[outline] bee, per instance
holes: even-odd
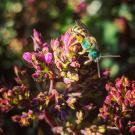
[[[71,34],[73,34],[76,38],[79,43],[80,43],[83,49],[83,51],[78,54],[83,54],[87,52],[88,54],[88,56],[90,60],[91,61],[95,60],[98,56],[99,52],[98,54],[99,50],[99,47],[98,47],[96,39],[92,36],[90,34],[86,25],[82,23],[78,20],[77,20],[75,25],[73,26],[71,30]]]
[[[101,58],[110,57],[121,57],[118,55],[113,55],[101,56],[99,52],[99,48],[97,44],[96,38],[92,36],[91,35],[88,30],[87,26],[81,22],[82,21],[77,20],[75,25],[71,28],[71,34],[75,36],[77,40],[81,45],[83,50],[81,50],[83,51],[78,53],[81,55],[87,52],[88,54],[88,56],[89,60],[85,61],[84,65],[85,64],[90,63],[93,61],[97,63],[97,68],[99,79],[100,77],[100,72],[99,61]]]

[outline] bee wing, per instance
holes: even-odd
[[[76,26],[77,25],[82,29],[85,34],[86,32],[86,36],[90,36],[90,34],[88,30],[88,27],[83,23],[79,20],[74,21],[76,22]]]

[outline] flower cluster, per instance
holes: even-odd
[[[12,108],[17,107],[15,106],[21,107],[23,108],[25,101],[26,103],[29,98],[29,92],[27,88],[23,85],[20,86],[16,86],[12,89],[1,88],[0,91],[1,98],[0,99],[0,108],[2,112],[7,112],[11,110]]]
[[[33,78],[40,80],[46,78],[53,78],[53,72],[51,67],[52,65],[52,53],[51,53],[47,43],[45,42],[44,41],[42,36],[41,33],[40,33],[35,30],[33,31],[33,35],[32,39],[33,37],[34,47],[34,52],[25,52],[23,55],[23,59],[27,61],[28,63],[32,65],[32,66],[35,70],[35,73],[32,74]]]
[[[79,69],[86,67],[83,64],[86,59],[89,59],[84,55],[79,55],[83,50],[81,43],[78,40],[77,36],[76,36],[72,34],[70,28],[68,31],[59,38],[53,39],[51,40],[50,44],[46,43],[43,38],[41,34],[35,30],[33,32],[34,52],[25,52],[23,55],[23,59],[33,66],[32,67],[35,69],[35,73],[31,76],[37,80],[42,80],[46,78],[53,80],[59,78],[63,79],[64,83],[69,84],[70,84],[79,80]]]
[[[16,115],[12,117],[12,120],[15,122],[19,122],[20,124],[20,125],[24,126],[28,126],[31,120],[35,120],[34,119],[33,111],[31,110],[30,110],[26,113],[27,112],[22,112],[22,115],[18,116],[20,115]]]
[[[1,112],[7,112],[18,109],[18,113],[17,113],[12,116],[12,120],[18,123],[22,126],[27,126],[31,124],[35,120],[41,120],[46,122],[52,129],[53,133],[64,134],[69,134],[74,133],[75,135],[80,134],[86,130],[82,127],[89,127],[89,117],[91,111],[96,111],[101,105],[100,101],[94,100],[102,96],[102,92],[97,89],[102,89],[100,84],[104,84],[108,73],[104,72],[101,79],[97,75],[96,65],[92,60],[89,64],[84,64],[88,59],[88,52],[83,53],[83,48],[76,35],[71,33],[71,29],[70,29],[59,38],[53,39],[49,43],[45,42],[41,34],[34,29],[32,38],[34,43],[34,51],[30,52],[25,52],[23,55],[23,59],[34,69],[34,73],[31,75],[34,79],[35,86],[42,84],[46,86],[42,88],[40,87],[36,90],[32,88],[27,80],[26,72],[22,71],[16,67],[14,69],[17,77],[15,79],[19,85],[14,87],[10,89],[1,88],[0,92],[1,96],[0,101],[0,106]],[[95,120],[97,115],[91,119],[91,122]],[[88,41],[86,45],[91,45]]]
[[[126,130],[131,132],[135,132],[135,127],[134,123],[135,119],[135,113],[134,109],[135,105],[135,81],[131,81],[127,79],[127,78],[123,76],[123,77],[116,79],[115,84],[111,83],[106,84],[106,89],[108,93],[108,94],[104,102],[103,106],[100,110],[100,112],[99,116],[103,118],[104,120],[108,120],[109,121],[120,130],[120,132],[126,133]]]
[[[38,80],[42,80],[46,78],[52,79],[57,78],[63,77],[65,82],[69,83],[72,82],[77,81],[79,80],[78,73],[78,69],[80,66],[80,64],[77,58],[78,51],[80,50],[81,45],[79,45],[79,44],[74,36],[70,37],[72,36],[67,32],[60,38],[55,39],[51,40],[50,45],[49,47],[48,43],[44,42],[43,38],[41,34],[35,30],[34,31],[33,33],[34,49],[36,51],[32,52],[25,52],[23,55],[23,59],[27,61],[35,69],[35,73],[31,76],[34,76],[32,77]],[[53,66],[54,62],[56,66],[58,68],[54,70],[55,67]],[[56,73],[59,72],[60,74]]]
[[[80,80],[79,79],[78,70],[80,67],[80,65],[78,57],[78,52],[80,51],[81,47],[80,43],[77,41],[76,37],[71,35],[71,34],[68,33],[70,32],[66,32],[60,39],[57,39],[51,40],[51,46],[54,53],[53,52],[54,58],[54,59],[56,66],[60,73],[61,77],[63,77],[65,83],[70,83],[76,81]]]

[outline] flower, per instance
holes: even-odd
[[[23,59],[29,63],[33,62],[32,61],[32,54],[29,52],[25,52],[23,55]]]
[[[59,49],[60,44],[60,40],[59,42],[58,38],[54,39],[52,39],[50,43],[51,47],[53,51],[57,49],[58,47]]]
[[[70,34],[67,32],[66,32],[63,39],[64,45],[64,49],[66,54],[69,53],[69,46],[68,41],[69,43]]]
[[[79,124],[81,123],[83,119],[83,115],[82,111],[78,111],[77,113],[76,111],[76,116],[77,118],[76,123]]]
[[[132,126],[129,131],[131,133],[135,133],[135,126]]]
[[[103,118],[105,120],[112,121],[111,125],[112,124],[117,126],[121,132],[125,132],[125,130],[129,130],[127,131],[130,132],[134,131],[134,127],[129,128],[131,127],[127,124],[133,119],[134,119],[135,115],[134,116],[135,98],[135,89],[133,89],[134,81],[131,81],[127,78],[123,76],[121,78],[117,78],[114,85],[113,83],[109,83],[106,85],[106,89],[108,93],[108,94],[104,102],[103,106],[100,110],[100,112],[99,116]]]
[[[83,12],[86,11],[87,5],[88,4],[84,1],[81,1],[80,3],[76,5],[75,9],[74,9],[77,14],[78,12],[78,14]]]
[[[30,121],[35,119],[35,117],[32,110],[28,110],[28,112],[23,112],[21,113],[23,114],[19,115],[12,116],[12,120],[15,122],[19,122],[21,126],[28,126],[30,123]]]
[[[45,55],[45,61],[47,64],[51,64],[52,62],[52,53],[48,53],[46,54]]]
[[[72,61],[70,65],[71,67],[75,67],[79,68],[80,67],[80,63],[79,65],[78,61]]]
[[[38,79],[40,76],[40,70],[38,73],[38,71],[34,73],[33,72],[32,76],[34,79]]]
[[[55,133],[68,134],[81,134],[81,128],[89,124],[89,119],[87,119],[91,111],[95,111],[94,109],[96,108],[98,103],[94,103],[92,98],[94,97],[96,99],[102,93],[97,93],[97,87],[103,79],[97,79],[97,74],[95,74],[95,64],[91,63],[89,68],[89,65],[83,65],[84,61],[88,58],[87,54],[79,54],[82,48],[81,43],[82,38],[77,39],[76,35],[69,31],[67,32],[59,38],[54,39],[49,43],[44,42],[42,35],[34,29],[33,32],[34,51],[30,52],[25,52],[23,55],[23,59],[30,64],[34,71],[32,74],[32,76],[35,82],[35,87],[31,86],[30,87],[31,83],[25,81],[26,76],[22,76],[22,72],[16,68],[15,69],[16,74],[18,78],[17,79],[19,82],[19,86],[16,86],[11,89],[0,89],[0,108],[1,112],[7,112],[13,109],[18,109],[17,114],[12,117],[13,122],[18,122],[22,126],[29,126],[30,123],[35,120],[44,120],[52,128]],[[116,114],[114,120],[117,123],[122,127],[123,122],[119,115],[124,116],[127,114],[126,111],[129,111],[127,106],[133,107],[135,103],[133,99],[135,96],[135,90],[131,92],[130,86],[125,79],[119,82],[122,87],[118,88],[114,85],[108,84],[108,95],[104,103],[106,104],[101,110],[101,115],[109,119],[110,114],[109,109],[111,108]],[[85,134],[91,133],[91,130],[85,130]],[[121,88],[125,89],[123,94],[119,93],[122,92]],[[135,89],[135,84],[132,83],[132,88]],[[124,93],[128,87],[127,94]],[[112,104],[112,107],[108,106]],[[125,98],[127,100],[122,100]],[[122,111],[120,114],[121,109]]]
[[[59,126],[55,127],[52,129],[54,133],[59,134],[63,132],[63,127],[62,126]]]
[[[33,32],[33,36],[32,37],[34,44],[34,49],[35,51],[42,48],[44,43],[43,37],[42,37],[41,33],[34,29]]]
[[[66,101],[68,105],[71,109],[75,109],[74,103],[75,105],[76,102],[76,98],[70,97],[69,97],[67,101]]]

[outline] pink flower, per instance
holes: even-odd
[[[64,83],[66,84],[70,84],[72,81],[68,78],[64,78]]]
[[[32,76],[32,77],[37,79],[39,76],[37,73],[33,73]]]
[[[122,86],[122,81],[124,81],[120,78],[116,79],[116,85],[115,83],[116,88],[121,88]]]
[[[67,32],[66,32],[63,38],[64,45],[65,49],[64,47],[66,53],[68,53],[69,48],[69,44],[68,44],[70,36],[71,35]]]
[[[68,54],[69,55],[71,51],[75,53],[77,53],[78,49],[79,51],[80,45],[78,45],[78,42],[75,36],[70,35],[67,31],[61,38],[61,40],[62,40],[64,44],[64,48],[62,49],[64,49],[64,53],[67,55]]]
[[[32,54],[28,52],[25,52],[23,55],[23,59],[28,62],[31,63],[32,61]]]
[[[75,11],[76,13],[80,13],[85,11],[87,6],[87,3],[84,1],[81,2],[76,6]]]
[[[51,48],[54,50],[55,50],[59,47],[60,43],[57,37],[56,39],[52,39],[50,43],[51,44]]]
[[[111,70],[107,69],[103,72],[103,76],[108,77],[110,76],[110,71]]]
[[[135,126],[132,126],[129,131],[129,132],[134,133],[135,133]]]
[[[75,67],[79,68],[80,66],[80,65],[77,61],[73,61],[70,65],[71,67]]]
[[[42,37],[41,33],[37,31],[34,29],[33,32],[33,37],[32,37],[34,44],[34,49],[35,51],[42,48],[44,43],[43,37]]]
[[[45,61],[47,64],[51,64],[52,60],[52,56],[53,58],[52,53],[47,53],[45,56]]]
[[[54,133],[59,134],[63,131],[63,127],[59,126],[55,127],[54,126],[53,131]]]

